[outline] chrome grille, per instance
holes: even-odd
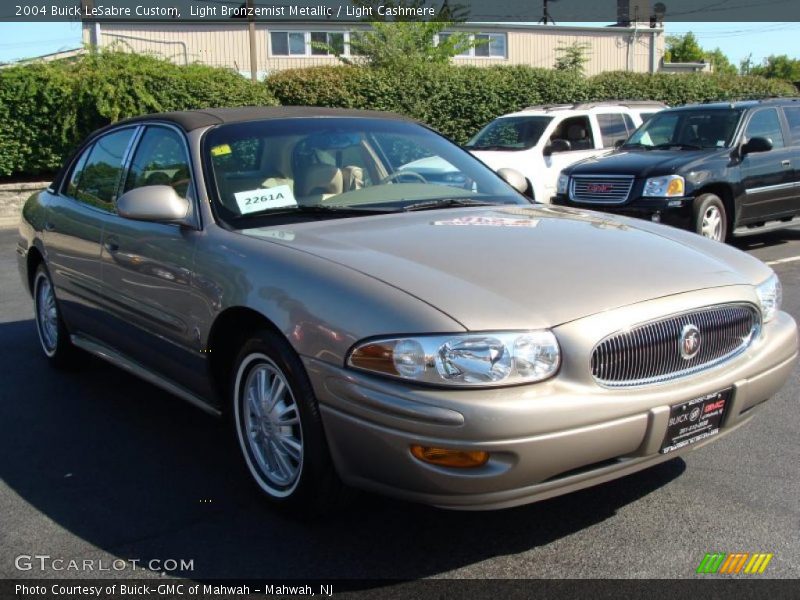
[[[599,175],[583,176],[577,175],[570,178],[569,196],[571,200],[590,203],[621,204],[628,200],[634,181],[634,176],[625,176]]]
[[[613,334],[599,343],[592,352],[591,370],[596,382],[609,387],[626,387],[671,381],[719,365],[744,351],[758,334],[761,325],[760,312],[751,304],[729,304],[701,309],[638,325],[628,330]],[[692,324],[700,333],[700,347],[692,358],[684,358],[681,348],[683,331]]]

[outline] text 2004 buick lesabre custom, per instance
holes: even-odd
[[[661,462],[739,427],[785,383],[797,357],[797,326],[780,309],[780,284],[771,269],[742,252],[692,234],[641,221],[531,204],[512,187],[526,184],[514,171],[499,176],[446,139],[418,124],[387,114],[294,108],[249,108],[152,115],[121,122],[91,135],[48,189],[32,198],[24,208],[18,251],[21,276],[33,294],[40,346],[53,363],[64,363],[77,346],[100,356],[213,413],[230,413],[248,471],[269,500],[301,506],[330,500],[343,484],[452,508],[498,508],[529,502],[612,479]],[[452,165],[442,177],[413,171],[413,162],[429,157]]]

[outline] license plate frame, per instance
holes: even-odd
[[[667,454],[698,443],[718,434],[732,398],[733,387],[676,404],[671,406],[668,424],[660,449],[660,454]]]

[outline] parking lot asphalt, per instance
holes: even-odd
[[[706,552],[773,552],[768,577],[800,577],[800,443],[800,369],[796,369],[788,385],[748,425],[724,439],[655,468],[604,485],[540,503],[503,511],[474,513],[450,512],[362,494],[344,511],[311,521],[270,510],[247,480],[227,426],[140,380],[90,357],[71,373],[50,370],[37,346],[30,298],[22,288],[14,261],[15,231],[0,230],[0,566],[0,578],[119,576],[112,572],[16,570],[15,557],[26,554],[81,560],[193,560],[193,570],[176,573],[192,578],[520,578],[587,577],[691,578]],[[800,321],[800,230],[787,230],[739,240],[736,246],[772,264],[784,283],[784,309]],[[125,577],[150,577],[153,572],[125,570]]]

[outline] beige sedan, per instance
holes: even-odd
[[[22,279],[34,298],[37,330],[44,355],[56,366],[70,362],[80,348],[138,375],[214,415],[229,415],[246,471],[267,500],[303,508],[332,503],[348,485],[448,508],[487,509],[523,504],[614,479],[680,455],[740,428],[783,386],[798,357],[797,324],[781,310],[781,283],[766,265],[735,249],[676,229],[621,217],[533,204],[520,193],[528,183],[515,171],[495,172],[435,132],[396,115],[289,107],[216,110],[150,115],[117,123],[92,135],[67,162],[50,188],[30,199],[24,209],[17,252]],[[427,161],[450,165],[442,171],[414,170]]]

